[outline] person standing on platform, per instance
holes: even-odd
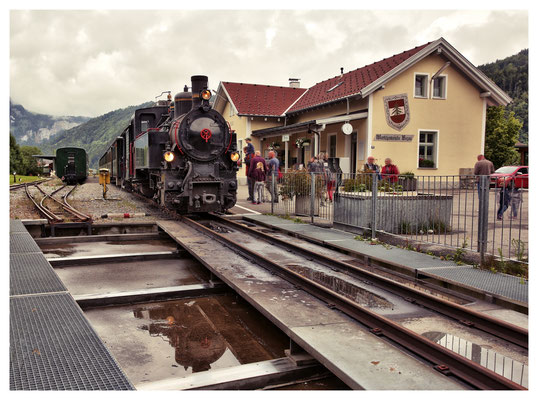
[[[478,194],[480,194],[480,175],[491,175],[495,170],[493,163],[485,158],[484,154],[479,154],[477,157],[477,161],[474,166],[474,175],[478,177],[477,180],[477,184]]]
[[[391,158],[386,158],[385,161],[385,167],[384,165],[381,171],[382,177],[382,179],[388,180],[391,183],[396,183],[398,180],[399,171],[397,166],[393,164]]]
[[[373,172],[377,174],[378,180],[381,179],[380,170],[380,169],[379,165],[375,164],[375,159],[372,155],[367,158],[367,163],[364,164],[364,171],[367,172]]]
[[[254,182],[254,196],[252,204],[260,204],[265,201],[264,190],[264,186],[266,178],[266,172],[265,174],[264,164],[261,162],[256,162],[256,168],[252,172],[251,176]]]
[[[253,191],[254,183],[251,178],[249,178],[248,174],[250,167],[250,162],[254,156],[255,155],[255,151],[254,147],[251,142],[251,138],[247,138],[245,139],[247,144],[244,148],[245,158],[246,171],[248,188],[248,196],[247,201],[253,201]]]
[[[268,190],[271,195],[271,201],[277,204],[278,200],[277,181],[279,174],[280,163],[274,151],[269,151],[268,155],[269,159],[267,163],[267,167],[268,171],[266,183]],[[275,190],[273,193],[273,186]]]
[[[248,176],[251,179],[253,187],[254,188],[255,181],[253,175],[254,171],[257,167],[257,163],[260,162],[262,163],[263,169],[264,174],[267,174],[267,168],[265,160],[261,155],[261,151],[255,151],[255,154],[250,163],[249,171]],[[254,204],[254,197],[252,197],[252,201]]]

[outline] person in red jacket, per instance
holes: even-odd
[[[398,180],[399,171],[396,165],[392,164],[392,160],[390,158],[386,158],[385,161],[385,166],[383,166],[381,172],[382,178],[387,180],[391,183],[396,183]]]

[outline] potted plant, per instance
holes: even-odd
[[[414,173],[409,171],[410,172],[405,172],[399,175],[399,183],[404,191],[416,191],[417,181],[418,180],[414,177]]]
[[[310,143],[310,139],[303,137],[304,138],[300,138],[296,139],[295,144],[297,148],[301,148],[309,145]]]
[[[419,159],[419,167],[422,168],[433,168],[435,167],[435,163],[431,160],[420,158]]]
[[[279,193],[282,197],[283,201],[295,199],[295,214],[310,215],[312,188],[312,177],[310,173],[303,169],[303,170],[292,171],[283,175],[279,187]],[[323,178],[317,175],[314,177],[315,181],[315,186],[314,193],[315,197],[314,206],[314,215],[319,215],[319,200],[326,187]]]

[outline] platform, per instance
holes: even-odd
[[[12,220],[10,224],[10,390],[130,390],[134,388],[100,339],[35,242],[20,221]]]
[[[280,329],[295,343],[315,358],[352,389],[391,390],[461,390],[465,388],[452,379],[441,374],[371,333],[357,322],[339,311],[330,308],[323,302],[247,260],[238,256],[235,252],[180,222],[172,221],[158,221],[158,226],[168,234],[219,278],[232,288]]]
[[[449,285],[456,285],[491,298],[511,303],[528,309],[528,281],[519,277],[477,269],[470,265],[459,265],[452,261],[445,260],[422,253],[407,250],[392,246],[371,245],[369,241],[354,240],[355,234],[331,228],[326,228],[304,223],[299,223],[269,215],[257,214],[243,215],[243,219],[304,238],[310,241],[315,242],[354,254],[360,254],[367,259],[390,264],[406,270],[416,277],[425,277],[437,280]]]

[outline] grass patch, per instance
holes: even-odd
[[[14,176],[10,174],[9,179],[10,185],[23,183],[27,183],[32,182],[43,178],[36,176],[23,176],[17,175],[16,178],[16,182],[14,182]]]

